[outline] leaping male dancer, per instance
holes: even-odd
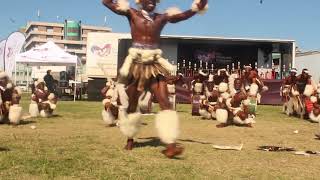
[[[134,143],[133,137],[138,133],[140,122],[140,114],[137,110],[140,95],[145,91],[151,91],[154,95],[159,103],[161,110],[156,117],[156,127],[161,141],[167,145],[163,153],[167,158],[172,158],[182,153],[184,148],[177,146],[176,142],[179,130],[179,122],[177,113],[171,109],[170,103],[168,99],[167,85],[164,76],[168,75],[170,71],[174,70],[173,66],[167,60],[162,57],[162,52],[159,48],[161,31],[167,23],[176,23],[188,19],[198,13],[205,11],[207,8],[207,0],[194,0],[191,9],[184,12],[179,11],[178,8],[170,8],[163,14],[156,13],[155,9],[160,0],[136,0],[139,9],[130,8],[128,0],[102,0],[104,5],[116,14],[126,16],[129,22],[131,28],[132,42],[132,46],[129,50],[129,54],[126,58],[120,70],[119,82],[125,86],[118,86],[120,101],[123,107],[120,108],[119,119],[120,130],[128,139],[125,149],[132,150]],[[123,87],[126,87],[125,92]],[[128,99],[126,100],[126,94]]]

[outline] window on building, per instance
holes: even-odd
[[[33,31],[38,31],[38,27],[33,27]]]
[[[54,32],[52,27],[47,27],[47,32],[49,33],[53,33]]]
[[[53,40],[54,39],[53,36],[49,35],[47,36],[47,40]]]

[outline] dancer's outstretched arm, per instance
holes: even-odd
[[[208,1],[209,0],[193,0],[195,1],[190,10],[185,11],[181,13],[174,12],[172,13],[168,12],[166,13],[167,17],[167,21],[169,21],[171,23],[176,23],[181,21],[186,20],[190,18],[200,11],[206,10],[205,9],[207,5]],[[197,3],[195,2],[200,1]],[[178,9],[173,10],[174,11]]]
[[[124,0],[116,0],[114,3],[114,0],[102,0],[102,3],[109,9],[115,13],[119,15],[129,16],[130,7],[128,1]]]

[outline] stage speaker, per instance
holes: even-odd
[[[61,87],[67,88],[68,86],[67,72],[66,71],[62,71],[58,74],[60,74],[60,78],[59,85]]]

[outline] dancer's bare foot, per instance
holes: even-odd
[[[320,133],[318,133],[316,134],[315,135],[319,140],[320,138]]]
[[[162,152],[167,158],[171,158],[170,159],[182,154],[184,150],[184,148],[183,147],[179,147],[174,143],[172,144],[168,144],[165,150],[162,151]]]
[[[132,139],[128,139],[127,142],[127,144],[124,149],[127,150],[132,150],[134,145],[134,140]]]
[[[246,124],[245,127],[253,128],[252,123],[248,123],[250,124]]]
[[[215,126],[218,128],[222,128],[227,127],[227,124],[225,123],[221,123]]]

